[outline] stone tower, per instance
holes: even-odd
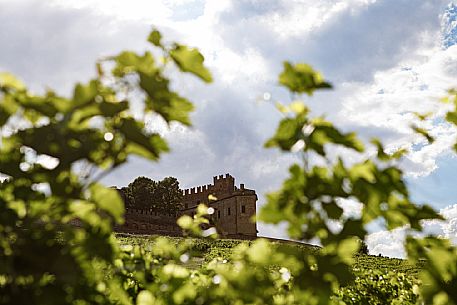
[[[256,223],[254,219],[256,212],[256,206],[257,196],[254,190],[248,189],[242,183],[238,188],[235,184],[235,178],[229,174],[224,175],[226,176],[221,175],[213,177],[213,184],[204,185],[184,190],[182,214],[193,215],[199,203],[203,203],[215,209],[212,219],[221,236],[227,238],[234,238],[251,239],[257,237],[257,232]],[[215,196],[218,201],[208,201],[209,194]]]

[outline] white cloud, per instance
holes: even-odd
[[[403,246],[406,235],[407,230],[403,228],[398,228],[391,231],[381,231],[370,234],[366,237],[366,241],[370,254],[375,255],[381,254],[384,256],[402,258],[406,257],[406,253]]]
[[[426,224],[428,227],[441,226],[441,232],[432,232],[439,236],[445,238],[447,238],[457,245],[457,203],[440,210],[440,214],[446,219],[443,221],[434,221]]]
[[[401,62],[394,68],[376,73],[372,83],[364,84],[343,84],[347,88],[351,88],[343,100],[342,107],[338,120],[344,124],[349,124],[356,127],[364,135],[364,130],[372,128],[379,129],[379,136],[387,142],[389,149],[408,148],[411,152],[403,162],[402,167],[408,175],[417,177],[429,174],[437,168],[436,159],[445,154],[449,154],[457,134],[457,130],[442,120],[443,113],[446,107],[438,101],[439,97],[445,96],[447,90],[455,86],[455,77],[457,68],[457,45],[444,50],[434,47],[429,51],[429,55],[414,63],[405,64]],[[413,123],[426,129],[430,134],[436,138],[436,142],[429,145],[423,137],[414,133],[410,127]],[[424,122],[420,122],[413,113],[428,113],[429,111],[435,114]],[[382,133],[389,130],[388,134]]]
[[[159,1],[137,0],[124,1],[120,0],[100,0],[96,1],[86,0],[68,0],[64,1],[52,0],[49,2],[51,6],[69,9],[74,9],[78,10],[83,9],[89,9],[99,15],[107,16],[121,20],[134,20],[146,22],[167,22],[173,13],[172,10],[172,2],[164,3]]]
[[[376,0],[324,1],[316,1],[304,0],[302,1],[280,1],[282,10],[278,11],[272,9],[269,13],[253,18],[252,22],[257,22],[272,30],[280,39],[298,38],[302,39],[314,31],[330,22],[342,12],[349,11],[354,15],[362,8],[376,2]]]
[[[406,253],[404,247],[404,242],[409,230],[405,227],[401,227],[390,231],[383,230],[372,233],[367,236],[366,241],[369,249],[369,253],[374,255],[381,254],[385,256],[401,258],[406,258]],[[453,244],[457,245],[457,204],[441,209],[439,213],[446,219],[444,221],[432,220],[422,222],[424,234],[419,234],[415,233],[416,236],[427,234],[434,235],[441,238],[449,239]]]
[[[337,202],[338,205],[344,210],[343,215],[344,217],[349,218],[360,218],[361,216],[363,205],[358,201],[354,199],[350,198],[340,198]]]

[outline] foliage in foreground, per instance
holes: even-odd
[[[419,282],[417,276],[421,266],[412,265],[406,260],[366,255],[356,255],[352,271],[356,277],[354,282],[337,290],[331,298],[334,304],[371,304],[415,304],[419,297]],[[250,246],[253,242],[237,240],[212,240],[197,238],[184,240],[178,237],[167,237],[166,239],[175,245],[185,242],[190,242],[190,248],[193,253],[192,257],[183,261],[177,261],[177,263],[191,270],[206,268],[206,264],[215,262],[226,264],[237,257],[238,246],[243,243]],[[152,249],[155,245],[157,237],[151,236],[138,236],[121,234],[116,237],[122,245],[138,245],[145,249]],[[303,244],[295,244],[290,243],[286,245],[304,253],[318,254],[320,247]],[[276,242],[270,243],[270,247],[276,247],[281,243]],[[287,278],[289,274],[282,272],[282,277]],[[272,266],[276,271],[280,270],[280,266]]]
[[[421,278],[421,298],[428,304],[457,304],[457,250],[446,241],[430,237],[419,239],[411,237],[421,231],[423,219],[442,219],[430,206],[414,204],[411,200],[400,169],[394,165],[403,152],[387,153],[376,138],[371,142],[377,150],[376,158],[366,158],[365,146],[354,133],[344,133],[323,118],[310,117],[309,110],[301,100],[303,94],[312,95],[315,90],[330,88],[330,84],[308,65],[286,63],[278,81],[298,99],[288,105],[277,104],[284,117],[266,146],[301,155],[303,162],[292,165],[281,189],[268,195],[268,202],[259,215],[260,220],[271,223],[287,223],[289,237],[306,241],[314,238],[323,246],[320,252],[307,252],[285,245],[272,245],[264,240],[237,245],[228,261],[215,259],[197,270],[182,265],[199,254],[189,240],[176,244],[160,237],[150,249],[130,245],[118,246],[112,234],[113,223],[121,223],[124,209],[118,193],[97,183],[100,176],[92,176],[92,172],[104,174],[126,162],[128,156],[134,154],[153,160],[169,149],[160,135],[148,132],[143,123],[131,110],[131,99],[140,96],[145,115],[158,115],[168,123],[174,121],[189,125],[189,112],[194,108],[190,102],[172,90],[164,70],[171,63],[207,82],[211,81],[211,75],[203,65],[204,58],[198,51],[179,44],[165,45],[159,32],[153,30],[148,39],[162,54],[159,60],[149,51],[142,54],[126,51],[97,64],[98,77],[86,84],[76,84],[73,96],[68,99],[50,91],[42,95],[34,95],[19,81],[10,74],[0,74],[0,125],[2,132],[0,151],[0,172],[8,177],[0,188],[0,303],[74,304],[303,304],[362,303],[366,300],[390,302],[388,294],[371,295],[366,299],[350,287],[372,287],[382,282],[379,275],[369,281],[364,277],[355,278],[351,269],[355,256],[366,234],[366,226],[376,220],[388,228],[409,227],[408,254],[413,261],[426,260]],[[212,236],[210,231],[202,231],[200,225],[207,222],[208,209],[202,205],[193,219],[185,216],[177,222],[191,234]],[[388,274],[384,286],[387,292],[397,289],[407,292],[396,297],[412,303],[417,299],[415,284],[402,282]],[[363,202],[361,218],[344,217],[340,202],[342,198]],[[457,124],[457,96],[452,91],[449,99],[456,107],[446,117],[449,122]],[[341,157],[327,154],[330,149],[353,155],[358,162],[348,163]],[[432,140],[423,128],[415,127],[416,131]],[[75,218],[81,221],[81,228],[73,225]]]

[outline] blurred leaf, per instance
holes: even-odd
[[[25,89],[25,85],[13,75],[7,72],[0,72],[0,89],[3,90],[11,88],[17,90],[23,90]]]
[[[305,93],[311,96],[315,90],[323,88],[331,88],[330,84],[324,81],[322,75],[316,71],[309,65],[300,63],[292,66],[289,62],[284,62],[284,68],[283,72],[279,75],[279,83],[288,88],[290,91],[298,93]]]
[[[177,220],[177,224],[183,229],[188,229],[192,226],[193,222],[193,221],[191,217],[187,215],[183,215]]]
[[[143,290],[138,293],[136,305],[152,305],[156,304],[154,297],[151,292],[150,292],[146,290]]]
[[[116,76],[123,76],[130,73],[137,72],[142,73],[148,75],[152,75],[157,72],[153,56],[150,52],[145,52],[143,56],[140,56],[133,52],[129,51],[125,51],[114,57],[116,65],[112,72]]]
[[[457,112],[448,112],[446,115],[446,120],[449,122],[453,123],[453,124],[457,125]]]
[[[80,106],[88,103],[93,102],[98,93],[98,86],[97,81],[93,80],[86,85],[81,84],[77,84],[74,90],[73,101],[75,105],[76,106]]]
[[[284,118],[280,123],[275,133],[274,137],[270,139],[265,143],[265,147],[269,148],[272,147],[278,147],[282,150],[286,151],[290,150],[295,143],[303,138],[302,131],[303,121],[299,118]]]
[[[194,108],[192,104],[186,99],[173,92],[169,91],[168,84],[168,80],[162,78],[157,76],[151,76],[140,74],[140,85],[148,95],[150,99],[146,99],[146,103],[147,109],[151,109],[162,116],[166,122],[176,121],[186,125],[190,125],[189,114]]]
[[[370,183],[374,183],[376,182],[376,178],[374,174],[375,168],[374,164],[370,161],[365,161],[367,162],[357,164],[352,167],[349,171],[349,175],[352,181],[353,180],[363,179]]]
[[[343,209],[338,206],[335,202],[329,202],[331,203],[327,203],[323,204],[323,207],[327,214],[329,218],[334,219],[339,219],[342,215],[344,211]]]
[[[206,82],[212,82],[212,77],[209,71],[203,66],[204,59],[203,55],[196,49],[181,45],[176,45],[174,49],[170,51],[170,55],[181,71],[185,72],[189,72],[197,76]]]
[[[123,119],[119,129],[128,141],[127,148],[127,152],[135,154],[153,160],[157,160],[160,154],[160,153],[168,151],[168,147],[165,141],[157,134],[152,134],[148,135],[143,131],[144,127],[142,123],[138,122],[131,118]]]
[[[436,140],[427,132],[428,131],[424,129],[413,125],[411,127],[414,131],[415,132],[425,137],[430,144],[434,142]]]
[[[162,36],[161,35],[159,31],[155,30],[153,30],[148,37],[148,41],[152,43],[154,45],[158,47],[162,46],[161,41]]]
[[[107,188],[99,184],[92,184],[90,188],[91,194],[91,199],[96,203],[98,207],[104,210],[110,214],[118,224],[123,222],[124,204],[117,190],[111,188]]]
[[[338,255],[343,261],[344,262],[348,264],[353,264],[354,258],[353,260],[353,256],[357,251],[359,247],[359,243],[357,239],[355,238],[349,238],[343,240],[339,243],[337,253],[338,251]]]

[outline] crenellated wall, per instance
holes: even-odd
[[[184,209],[196,207],[199,203],[203,203],[208,204],[208,196],[212,195],[219,199],[229,196],[235,191],[235,178],[227,173],[224,178],[224,175],[214,176],[213,179],[213,184],[209,184],[201,186],[194,187],[183,191],[183,205]]]

